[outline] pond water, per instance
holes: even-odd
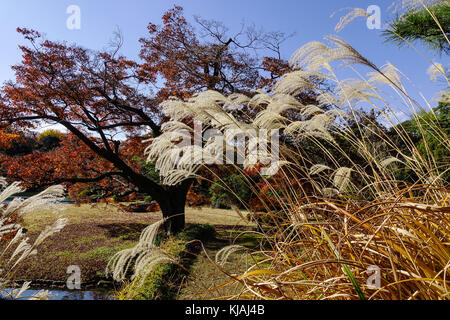
[[[49,290],[50,294],[49,300],[114,300],[111,294],[106,291],[82,291],[76,290],[72,291],[54,290]],[[26,299],[34,295],[41,290],[36,289],[31,290],[26,290],[22,295],[22,299]],[[8,292],[12,289],[7,289],[6,292]]]

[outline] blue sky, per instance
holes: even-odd
[[[146,34],[146,27],[149,22],[160,23],[162,14],[175,4],[183,6],[188,20],[197,15],[209,19],[219,20],[232,29],[237,29],[242,21],[262,27],[267,31],[277,30],[289,33],[295,32],[295,36],[289,39],[282,48],[284,57],[288,59],[298,47],[312,40],[322,40],[324,36],[335,33],[334,28],[340,17],[347,12],[342,11],[330,19],[330,14],[344,7],[360,7],[365,9],[370,5],[378,5],[382,11],[382,19],[385,23],[392,14],[388,9],[393,0],[378,1],[374,0],[278,0],[207,0],[131,0],[127,1],[85,0],[45,0],[40,1],[24,0],[0,1],[0,20],[2,49],[0,51],[0,83],[12,78],[13,74],[10,67],[20,61],[20,53],[17,47],[22,41],[15,29],[20,26],[36,29],[52,40],[63,40],[93,49],[101,49],[106,46],[115,28],[120,27],[125,41],[122,53],[128,57],[136,59],[139,51],[138,39]],[[381,67],[389,60],[410,78],[427,99],[433,97],[438,91],[443,89],[442,84],[432,84],[425,73],[430,64],[410,48],[398,48],[394,44],[384,43],[379,30],[368,30],[365,20],[359,18],[338,34],[370,60]],[[81,30],[69,30],[66,26],[66,21],[69,16],[66,12],[69,5],[78,5],[81,9]],[[429,59],[448,65],[449,59],[445,56],[439,57],[434,53],[418,45]]]

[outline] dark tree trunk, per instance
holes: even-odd
[[[166,220],[164,224],[164,228],[166,233],[170,235],[174,235],[180,233],[185,227],[185,210],[186,200],[187,194],[192,183],[192,181],[186,181],[181,184],[173,187],[167,187],[159,199],[156,199],[161,208],[163,217]]]

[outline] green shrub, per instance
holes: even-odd
[[[230,208],[234,205],[242,208],[244,203],[248,203],[252,195],[252,192],[245,180],[241,175],[237,174],[233,174],[223,179],[223,183],[221,182],[217,182],[211,185],[210,192],[209,190],[211,204],[213,207],[226,209]],[[224,183],[228,188],[223,187]]]
[[[444,131],[447,136],[450,136],[450,103],[441,102],[438,107],[433,110],[434,115],[430,112],[424,112],[416,118],[404,122],[399,125],[406,131],[410,139],[415,145],[422,156],[430,163],[432,158],[435,160],[444,181],[450,184],[450,171],[444,172],[447,168],[450,157],[450,152],[444,141],[436,138],[436,124]],[[417,176],[415,175],[413,170],[406,165],[399,167],[396,171],[396,179],[403,181],[412,182],[417,180]],[[408,147],[405,144],[401,139],[397,139],[397,144],[406,151]],[[396,138],[395,132],[392,128],[391,133],[394,138]]]

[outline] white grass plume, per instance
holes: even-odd
[[[305,121],[298,121],[290,123],[286,128],[285,133],[297,138],[297,139],[308,138],[317,138],[326,140],[330,142],[334,143],[334,139],[330,133],[329,130],[333,123],[335,119],[330,113],[316,114],[312,119]]]
[[[354,8],[344,16],[340,18],[340,20],[336,26],[335,27],[335,31],[338,32],[342,31],[347,25],[357,18],[361,17],[365,17],[366,18],[370,16],[367,12],[367,11],[361,8]],[[333,14],[330,16],[332,17],[335,15]]]
[[[325,79],[326,77],[324,73],[318,72],[310,72],[302,70],[295,70],[297,71],[290,72],[284,75],[275,85],[272,90],[278,94],[286,94],[295,96],[306,90],[315,88],[315,86],[311,80],[311,77],[314,77],[318,79]]]
[[[399,159],[395,157],[390,157],[386,159],[382,161],[381,161],[380,165],[382,168],[386,168],[390,165],[394,163],[405,163]]]
[[[370,72],[367,74],[368,78],[368,82],[371,84],[383,84],[392,87],[393,85],[397,88],[403,88],[401,73],[396,67],[389,62],[380,68],[381,72],[379,71]]]
[[[47,290],[40,290],[40,291],[33,295],[30,299],[31,300],[47,300],[49,299],[51,295],[49,291]]]
[[[141,283],[145,280],[146,276],[154,269],[154,267],[162,263],[173,262],[177,260],[165,252],[155,245],[155,240],[159,229],[164,222],[164,219],[151,225],[144,230],[141,235],[138,244],[132,248],[123,250],[115,254],[109,261],[106,269],[106,273],[113,276],[116,281],[122,281],[126,279],[129,272],[132,270],[131,280],[137,280]]]
[[[338,105],[342,106],[348,103],[353,107],[361,103],[368,103],[373,104],[372,100],[377,99],[383,101],[382,97],[377,93],[378,89],[375,87],[364,81],[353,79],[347,79],[340,82],[336,91],[338,98]]]
[[[350,183],[351,175],[353,171],[353,169],[345,167],[340,167],[342,168],[337,169],[334,174],[333,184],[339,191],[340,192],[344,192]]]
[[[438,63],[434,63],[428,68],[427,73],[429,76],[431,81],[436,81],[440,75],[444,77],[447,78],[446,74],[450,71],[448,69],[447,72],[446,72],[442,64]]]
[[[59,185],[50,187],[38,194],[30,197],[24,200],[19,198],[15,198],[14,200],[10,202],[6,209],[1,212],[3,217],[7,217],[15,213],[19,214],[20,217],[30,212],[41,209],[62,210],[61,206],[56,206],[56,204],[64,199],[64,187]],[[4,191],[10,196],[12,191],[15,194],[25,191],[18,185],[14,183]]]
[[[334,45],[333,47],[329,47],[323,43],[315,41],[307,44],[298,49],[291,59],[290,62],[291,67],[312,72],[317,72],[324,68],[329,70],[329,64],[336,61],[342,62],[345,65],[358,65],[358,64],[367,66],[375,70],[378,70],[376,66],[365,58],[356,50],[352,46],[342,39],[336,36],[328,36],[324,38]]]
[[[226,264],[231,254],[241,251],[243,251],[247,250],[247,248],[243,246],[237,245],[232,245],[223,248],[217,252],[215,257],[215,261],[218,265],[223,266]]]
[[[320,164],[316,164],[311,167],[309,173],[311,175],[317,175],[324,171],[329,170],[331,170],[331,168],[325,165]]]

